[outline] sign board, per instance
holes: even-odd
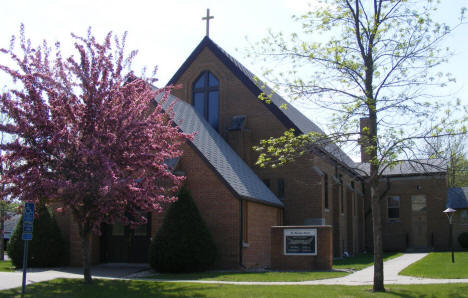
[[[34,203],[32,203],[26,202],[24,208],[23,223],[23,227],[22,240],[32,240],[33,227],[34,215]]]
[[[284,229],[284,255],[317,255],[317,229]]]

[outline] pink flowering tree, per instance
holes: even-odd
[[[45,41],[40,47],[33,47],[21,27],[18,51],[15,46],[15,37],[9,49],[1,49],[1,53],[9,57],[11,63],[0,68],[16,82],[12,88],[1,94],[1,111],[9,116],[11,123],[0,125],[0,130],[12,136],[11,140],[0,146],[11,166],[5,170],[2,181],[6,186],[3,195],[16,198],[24,202],[59,203],[72,214],[77,224],[81,240],[82,260],[85,282],[92,282],[88,254],[89,238],[92,231],[99,234],[101,224],[119,222],[132,226],[146,223],[145,213],[162,210],[163,203],[174,201],[176,192],[184,181],[184,177],[176,176],[164,162],[182,155],[181,145],[191,136],[184,134],[174,125],[171,105],[166,101],[171,88],[155,89],[150,85],[154,80],[137,78],[130,70],[131,62],[136,53],[125,54],[125,35],[120,39],[109,33],[102,43],[97,41],[89,29],[87,37],[73,36],[75,53],[67,58],[63,57],[58,42],[52,50]],[[155,97],[161,98],[159,104],[155,104]]]

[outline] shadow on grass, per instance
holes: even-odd
[[[303,286],[291,285],[287,286],[233,285],[156,282],[148,281],[108,280],[96,280],[90,285],[85,285],[82,280],[61,279],[37,284],[28,287],[26,297],[84,297],[88,298],[101,297],[110,297],[114,298],[125,297],[240,297],[468,297],[468,284],[445,284],[423,285],[387,285],[387,293],[372,293],[369,286],[342,286],[338,285],[330,286]],[[20,297],[21,288],[0,292],[0,297]]]
[[[199,291],[209,291],[211,287],[215,288],[215,285],[211,286],[201,285],[199,287],[177,284],[169,284],[152,282],[119,280],[93,280],[93,284],[85,284],[82,280],[76,279],[59,279],[48,282],[39,283],[28,286],[25,297],[84,297],[88,298],[101,297],[207,297]],[[21,288],[14,289],[0,292],[0,297],[21,297]]]

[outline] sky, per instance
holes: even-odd
[[[169,1],[155,0],[148,1],[144,0],[123,1],[119,0],[17,0],[3,1],[0,11],[0,47],[8,47],[12,35],[18,33],[20,24],[24,22],[26,34],[35,44],[45,39],[51,44],[59,40],[66,47],[71,32],[81,35],[85,35],[90,25],[95,35],[103,38],[107,32],[111,31],[120,34],[128,30],[127,49],[140,51],[134,62],[134,69],[138,71],[146,65],[151,70],[156,64],[158,68],[159,87],[164,85],[173,75],[205,35],[205,22],[200,19],[206,15],[206,9],[210,7],[210,14],[215,17],[210,22],[210,38],[237,59],[255,74],[261,76],[264,63],[261,59],[257,60],[246,57],[250,42],[258,41],[266,35],[268,28],[274,31],[293,32],[300,30],[300,25],[292,21],[291,15],[304,13],[308,8],[309,1],[312,6],[317,4],[316,0],[173,0]],[[467,105],[468,99],[468,27],[466,26],[459,29],[444,43],[456,53],[450,61],[442,70],[451,72],[458,82],[450,88],[450,96],[458,97]],[[441,10],[434,17],[441,21],[452,22],[458,18],[461,6],[468,7],[468,0],[442,0]],[[306,105],[298,103],[294,104],[314,121],[325,128],[326,120],[318,117],[315,109],[308,109]]]

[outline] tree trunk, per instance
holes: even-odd
[[[80,232],[81,244],[82,259],[83,269],[84,279],[85,283],[90,283],[92,282],[92,278],[91,273],[89,261],[89,241],[90,233],[88,232]]]
[[[4,259],[4,250],[5,252],[4,243],[4,232],[5,212],[2,207],[2,210],[0,210],[0,260],[3,261]]]
[[[374,257],[374,275],[373,292],[385,292],[384,283],[383,260],[383,251],[382,228],[382,219],[381,210],[380,197],[378,193],[378,179],[373,179],[370,186],[371,190],[372,215],[373,223],[373,235]]]

